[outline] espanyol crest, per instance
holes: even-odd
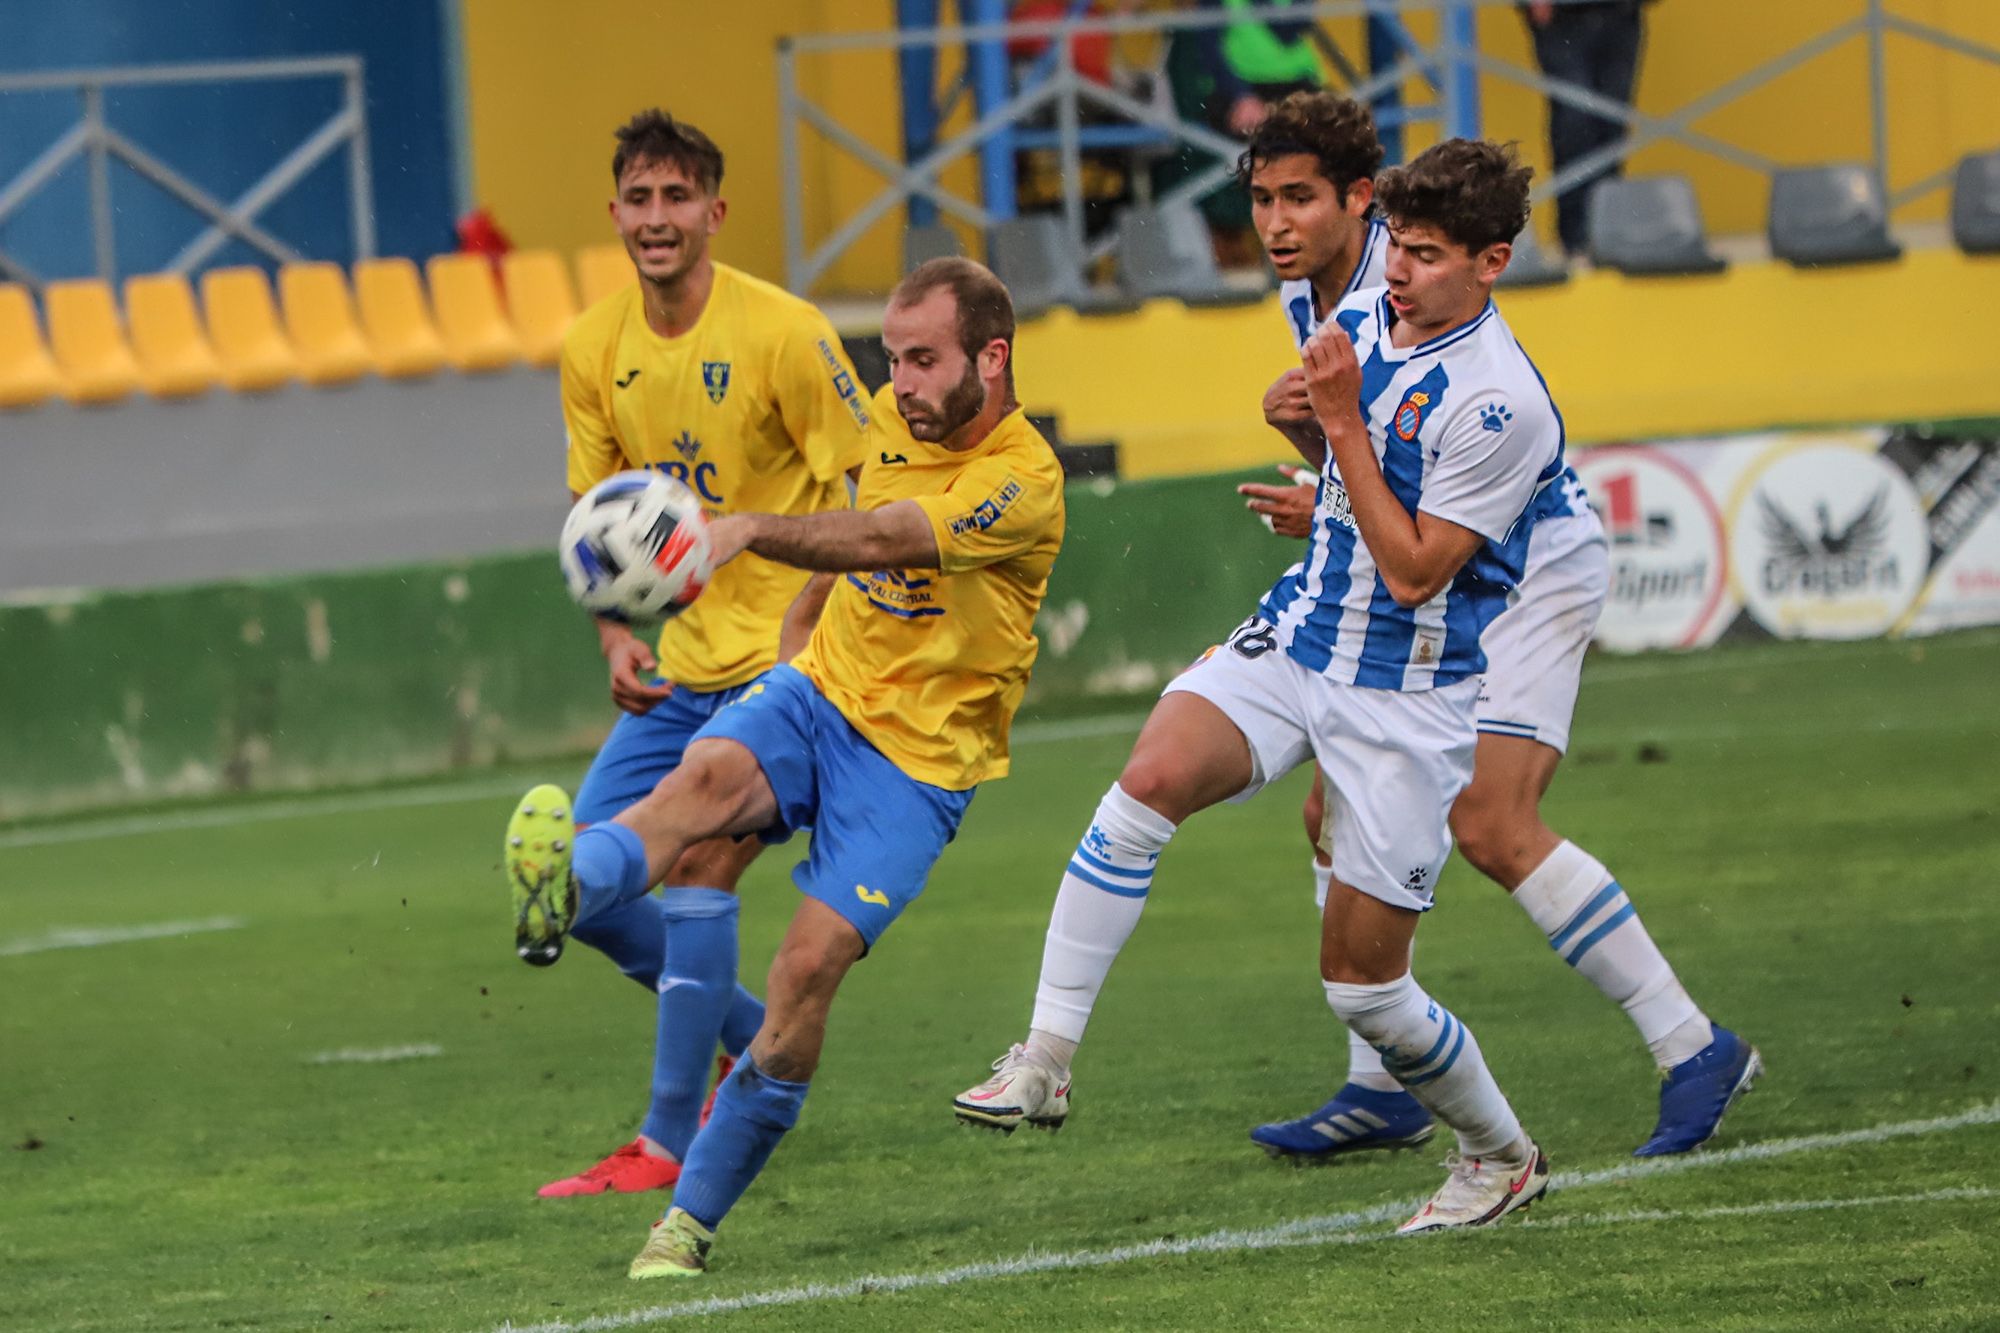
[[[724,400],[729,387],[731,363],[726,361],[704,361],[702,365],[702,378],[708,396],[713,404],[719,404]]]
[[[1421,427],[1424,409],[1430,404],[1430,396],[1422,390],[1413,390],[1397,408],[1392,420],[1392,426],[1397,439],[1408,441],[1415,437]]]

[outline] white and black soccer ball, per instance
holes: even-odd
[[[563,527],[558,556],[570,596],[593,615],[631,622],[667,619],[679,614],[696,599],[714,572],[707,524],[698,498],[687,486],[657,472],[621,471],[594,486],[576,502]]]

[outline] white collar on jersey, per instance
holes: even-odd
[[[1468,322],[1433,338],[1408,348],[1394,346],[1389,334],[1397,321],[1386,290],[1376,303],[1375,314],[1382,333],[1376,349],[1384,361],[1402,361],[1439,352],[1469,337],[1482,325],[1497,313],[1497,307],[1490,297],[1478,315]]]
[[[1360,250],[1353,270],[1340,298],[1342,302],[1360,289],[1374,249],[1381,236],[1386,230],[1386,223],[1379,218],[1371,218],[1365,223]]]

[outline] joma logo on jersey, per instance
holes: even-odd
[[[703,361],[702,366],[702,376],[704,387],[711,402],[718,405],[722,403],[727,393],[730,382],[731,363],[727,361]]]
[[[1424,410],[1431,401],[1430,395],[1422,390],[1413,390],[1397,408],[1392,419],[1394,433],[1399,440],[1408,441],[1416,436],[1422,425]]]
[[[1006,509],[1019,498],[1023,489],[1018,481],[1010,477],[999,490],[982,502],[970,513],[953,519],[947,527],[951,535],[958,536],[970,531],[983,531],[997,522]]]

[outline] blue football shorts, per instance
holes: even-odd
[[[958,828],[974,792],[950,790],[912,779],[864,738],[800,671],[782,664],[748,686],[739,698],[715,713],[696,739],[724,738],[741,743],[753,754],[777,798],[778,821],[759,835],[767,842],[782,842],[797,830],[813,830],[808,859],[793,869],[794,882],[801,891],[825,904],[851,924],[870,948],[925,887],[930,871]]]
[[[649,794],[660,780],[680,764],[688,742],[721,708],[743,695],[754,682],[707,693],[680,687],[643,715],[621,714],[600,749],[575,795],[574,812],[579,825],[606,821]]]

